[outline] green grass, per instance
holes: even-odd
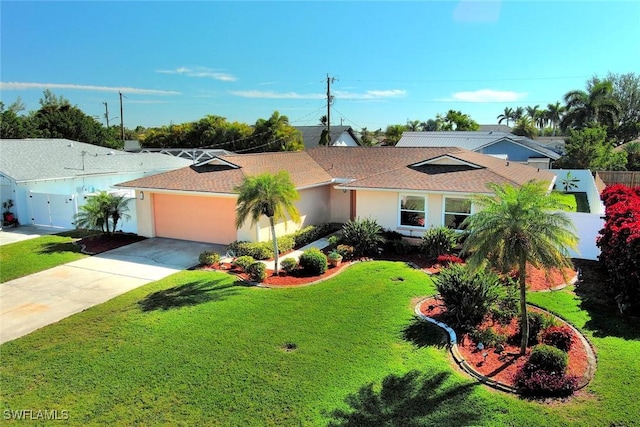
[[[527,401],[485,388],[453,368],[438,328],[416,320],[412,311],[417,297],[434,294],[431,278],[398,262],[371,262],[357,264],[336,277],[315,286],[290,289],[269,289],[243,286],[231,276],[215,272],[185,271],[145,286],[0,347],[2,358],[0,382],[3,410],[34,409],[68,411],[70,425],[137,425],[303,426],[338,425],[607,425],[611,422],[634,423],[640,407],[632,391],[638,386],[637,373],[609,375],[612,371],[635,362],[639,341],[592,335],[599,349],[600,369],[584,396],[560,405]],[[536,295],[536,302],[567,315],[576,325],[587,328],[589,319],[568,292]]]
[[[43,236],[6,245],[0,246],[0,283],[18,278],[86,257],[86,255],[82,254],[79,247],[73,244],[73,240],[96,232],[88,232],[76,230],[52,235]]]
[[[585,212],[589,214],[590,210],[586,193],[582,192],[573,192],[566,193],[558,191],[553,191],[552,194],[563,206],[563,210],[570,212]]]

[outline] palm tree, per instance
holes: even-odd
[[[287,171],[281,171],[274,175],[267,173],[256,176],[247,176],[241,185],[234,190],[239,193],[236,206],[236,228],[240,228],[249,217],[252,225],[256,224],[263,214],[269,218],[274,251],[275,263],[274,274],[278,275],[279,265],[279,256],[275,224],[276,220],[286,220],[286,213],[296,223],[300,223],[300,215],[293,201],[299,200],[299,195]]]
[[[547,118],[552,124],[553,128],[553,132],[552,136],[556,136],[556,131],[565,111],[566,111],[565,107],[561,105],[559,101],[554,104],[548,104],[547,107],[548,114]]]
[[[595,123],[607,126],[611,128],[615,125],[619,112],[619,106],[613,96],[613,84],[609,81],[603,81],[593,85],[588,91],[576,90],[568,92],[564,97],[566,105],[566,113],[560,124],[562,130],[564,131],[569,128],[577,129],[581,129]]]
[[[468,261],[472,268],[478,268],[486,262],[503,272],[515,272],[519,284],[522,339],[520,353],[525,354],[528,341],[529,329],[526,306],[526,263],[546,270],[571,266],[567,249],[576,247],[578,239],[574,232],[571,220],[560,209],[559,202],[547,194],[547,185],[543,182],[531,181],[518,188],[508,185],[489,184],[489,188],[493,191],[494,195],[478,195],[472,198],[472,202],[481,209],[464,221],[463,226],[469,231],[464,244],[464,251],[470,254]]]
[[[536,113],[535,123],[537,124],[540,129],[540,135],[544,135],[544,129],[548,121],[548,111],[543,109],[544,110],[538,110]]]
[[[524,116],[524,108],[522,107],[518,107],[514,110],[513,117],[514,121],[516,121],[520,119]]]
[[[125,196],[110,194],[105,191],[101,191],[96,195],[88,198],[87,203],[79,207],[79,211],[75,217],[75,223],[77,228],[82,228],[100,230],[104,233],[109,234],[116,231],[118,223],[121,219],[127,219],[131,217],[127,213],[129,210],[128,204],[129,200]]]
[[[539,105],[534,105],[536,106],[527,106],[526,109],[527,115],[534,123],[536,122],[539,111]]]
[[[509,120],[514,120],[514,112],[513,108],[505,107],[504,112],[501,114],[497,116],[498,121],[498,125],[502,123],[502,121],[506,121],[506,125],[509,126]]]
[[[524,116],[516,121],[516,124],[512,130],[512,134],[522,136],[533,139],[537,134],[537,129],[534,124],[531,118]]]

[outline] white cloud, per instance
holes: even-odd
[[[272,91],[249,90],[245,91],[230,91],[231,94],[237,96],[247,98],[277,99],[322,99],[326,98],[326,95],[320,93],[316,94],[311,93],[309,94],[301,94],[294,92],[288,92],[280,93]]]
[[[482,90],[470,91],[465,91],[453,93],[451,98],[440,99],[440,101],[450,102],[457,101],[477,103],[484,102],[513,102],[521,100],[527,96],[527,92],[501,91],[486,89],[480,89]]]
[[[161,95],[180,95],[181,93],[176,91],[172,91],[126,87],[119,87],[73,84],[51,83],[16,82],[0,82],[0,90],[18,90],[41,89],[62,89],[106,92],[120,92],[128,94]]]
[[[363,93],[346,92],[340,91],[335,91],[334,94],[336,98],[349,99],[368,100],[372,99],[393,98],[401,97],[406,96],[406,90],[393,89],[391,90],[370,90]]]
[[[281,99],[326,99],[326,94],[322,93],[313,93],[303,94],[295,92],[281,92],[252,90],[246,91],[229,91],[233,95],[248,98]],[[400,97],[406,95],[406,91],[394,89],[395,90],[372,90],[361,93],[338,91],[332,93],[335,98],[340,99],[371,100],[393,97]]]
[[[208,68],[204,67],[198,67],[194,69],[189,68],[185,67],[179,67],[174,70],[157,70],[156,73],[169,74],[176,74],[183,75],[191,77],[208,78],[212,78],[217,80],[230,82],[231,81],[236,81],[237,77],[231,74],[220,72],[213,69]]]

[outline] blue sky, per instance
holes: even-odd
[[[16,2],[3,0],[0,4],[1,33],[0,98],[8,105],[20,96],[30,110],[35,110],[45,87],[104,122],[104,102],[108,103],[110,117],[119,124],[119,90],[124,93],[124,126],[155,126],[193,121],[209,114],[251,124],[277,110],[288,117],[293,125],[315,125],[326,111],[326,76],[337,77],[331,87],[335,99],[332,109],[332,123],[375,129],[410,120],[426,120],[450,109],[461,110],[480,123],[497,123],[496,117],[508,106],[546,105],[560,100],[568,90],[583,89],[590,76],[640,71],[640,1],[451,1],[377,2],[364,1],[218,2]]]

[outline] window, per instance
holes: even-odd
[[[425,219],[426,215],[426,201],[423,196],[405,195],[400,196],[400,226],[419,227],[424,228],[426,223]]]
[[[461,198],[445,198],[444,205],[444,226],[457,230],[461,229],[462,222],[471,214],[471,203],[469,200]]]

